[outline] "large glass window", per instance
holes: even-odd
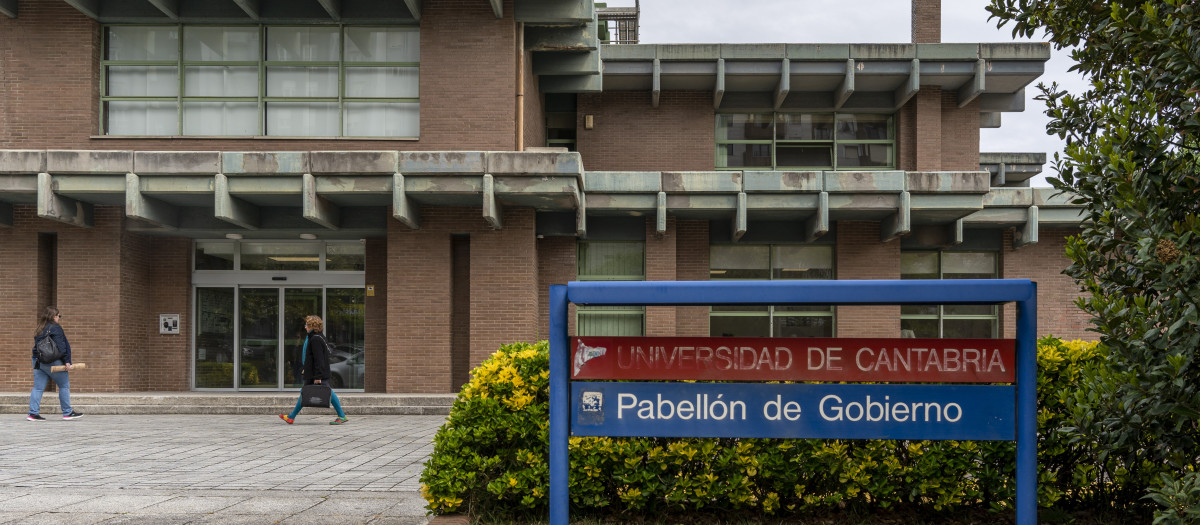
[[[834,279],[832,246],[776,245],[715,245],[710,247],[710,280],[777,280]],[[832,306],[757,306],[735,305],[731,306],[712,306],[710,313],[710,335],[724,337],[833,337],[834,316]]]
[[[936,338],[995,338],[998,330],[998,307],[994,305],[903,305],[901,309],[901,327],[903,335],[909,337]],[[993,252],[960,252],[913,251],[901,253],[901,275],[903,279],[989,279],[998,277],[997,253]]]
[[[640,241],[579,241],[577,259],[578,263],[577,278],[581,281],[645,280],[645,243]],[[644,336],[645,308],[638,306],[578,306],[576,333],[581,336]]]
[[[419,31],[416,27],[264,26],[181,26],[106,26],[101,92],[104,135],[214,136],[419,137]]]
[[[723,113],[716,116],[716,164],[717,169],[860,170],[892,169],[895,165],[895,142],[892,117],[888,115],[843,113]]]

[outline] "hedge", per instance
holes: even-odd
[[[762,439],[569,438],[571,513],[619,516],[703,513],[721,515],[764,515],[776,517],[848,508],[866,511],[885,509],[934,513],[988,510],[1004,514],[1012,510],[1014,496],[1015,444],[1008,442]],[[473,515],[544,516],[548,506],[548,344],[544,342],[506,344],[477,368],[456,399],[448,419],[434,437],[434,451],[421,477],[422,492],[433,514],[464,513]],[[1095,451],[1059,436],[1070,394],[1084,367],[1104,357],[1095,342],[1063,341],[1048,336],[1038,341],[1039,504],[1087,503],[1093,477]]]

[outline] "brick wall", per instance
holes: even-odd
[[[913,43],[941,43],[941,0],[911,0],[911,30]]]
[[[577,260],[576,241],[575,237],[546,237],[537,241],[539,273],[538,294],[538,340],[546,340],[549,336],[549,318],[548,314],[549,302],[549,286],[555,284],[565,284],[576,279],[578,265]],[[572,306],[568,316],[568,333],[575,333],[574,329],[575,319]]]
[[[835,251],[835,264],[836,278],[840,280],[873,279],[900,279],[900,243],[897,239],[886,243],[880,243],[880,223],[872,221],[839,221],[837,225],[837,243]],[[898,337],[900,332],[899,314],[900,308],[894,305],[875,306],[840,306],[836,308],[837,323],[835,337]]]
[[[451,387],[451,234],[470,234],[471,310],[470,314],[471,368],[479,364],[502,344],[517,341],[534,341],[538,335],[538,264],[534,228],[534,212],[529,209],[505,209],[502,230],[493,230],[485,223],[479,208],[426,208],[421,211],[421,229],[412,230],[395,221],[389,221],[388,243],[387,372],[387,392],[449,392]]]
[[[368,392],[386,392],[386,386],[389,355],[387,351],[388,335],[388,325],[386,321],[388,313],[388,244],[385,238],[368,238],[366,242],[366,263],[364,280],[367,286],[374,286],[374,296],[368,294],[365,299],[366,319],[365,334],[365,383],[364,390]]]
[[[677,281],[677,238],[676,217],[667,217],[667,230],[662,234],[657,233],[657,217],[650,216],[645,219],[645,260],[647,281]],[[676,307],[646,306],[645,336],[674,336],[676,328]]]
[[[447,0],[425,4],[421,24],[421,138],[417,141],[378,140],[234,139],[184,138],[138,139],[97,138],[99,113],[100,25],[64,2],[51,0],[23,0],[19,6],[19,18],[0,17],[0,149],[95,149],[240,151],[347,150],[511,150],[515,148],[516,34],[512,0],[505,1],[504,18],[496,20],[489,3],[472,0]],[[529,139],[541,132],[540,101],[526,100]]]
[[[978,98],[962,108],[958,107],[958,94],[949,90],[941,93],[941,112],[940,134],[941,151],[940,171],[978,171],[980,167],[980,115]]]
[[[1065,339],[1097,340],[1098,334],[1086,330],[1090,327],[1090,316],[1075,306],[1073,300],[1081,295],[1079,288],[1070,277],[1061,272],[1071,263],[1065,256],[1066,236],[1077,234],[1076,230],[1040,230],[1038,243],[1012,249],[1012,232],[1006,232],[1004,236],[1004,250],[1002,256],[1002,278],[1034,280],[1037,284],[1038,311],[1036,336],[1052,335]],[[1002,337],[1016,337],[1015,306],[1010,303],[1002,308]]]
[[[524,58],[525,62],[524,89],[523,101],[524,115],[523,139],[525,148],[534,147],[543,147],[546,143],[544,105],[544,96],[540,94],[539,89],[538,78],[532,74],[532,53],[526,53]]]
[[[691,220],[677,220],[676,225],[677,232],[676,249],[677,279],[683,281],[709,281],[709,221]],[[707,337],[709,333],[708,316],[709,308],[705,306],[690,306],[686,307],[677,307],[675,334],[679,336],[700,336]]]
[[[649,94],[645,92],[607,92],[596,94],[582,94],[578,96],[577,148],[588,170],[643,171],[667,171],[710,170],[714,169],[715,141],[714,134],[715,120],[711,92],[673,92],[661,93],[659,108],[652,108]],[[583,119],[586,114],[594,114],[594,130],[583,129]]]
[[[46,250],[39,250],[38,234],[35,225],[40,222],[33,206],[14,206],[14,228],[0,228],[0,320],[0,367],[7,372],[0,375],[0,391],[29,391],[32,386],[31,352],[34,333],[40,313],[45,306],[39,298],[39,289],[44,289],[43,281],[47,273],[40,270],[46,265]]]
[[[192,240],[187,238],[155,238],[147,238],[149,250],[143,254],[149,264],[152,301],[148,319],[155,323],[149,330],[146,346],[150,354],[142,365],[146,375],[143,389],[151,391],[166,391],[189,390],[191,382],[191,357],[190,343],[193,331],[191,289],[191,260]],[[179,335],[162,335],[156,328],[159,313],[180,314]]]

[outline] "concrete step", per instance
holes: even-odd
[[[241,393],[175,392],[136,392],[132,393],[71,393],[71,405],[84,414],[192,414],[269,415],[287,412],[295,405],[298,392]],[[455,398],[455,394],[390,394],[339,392],[338,396],[347,415],[448,415]],[[29,392],[19,393],[0,393],[0,414],[22,414],[28,411]],[[60,410],[56,392],[48,392],[43,396],[40,411],[43,415],[58,414]],[[333,409],[318,409],[306,408],[304,413],[321,414],[334,414]]]

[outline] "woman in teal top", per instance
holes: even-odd
[[[301,367],[305,384],[324,384],[331,378],[328,355],[328,345],[321,333],[323,329],[323,321],[319,316],[310,315],[305,317],[305,326],[307,333],[302,350]],[[337,412],[338,417],[329,424],[338,425],[349,421],[341,406],[339,398],[331,391],[331,403]],[[302,408],[302,399],[298,399],[293,411],[289,414],[280,414],[279,417],[291,425]]]

